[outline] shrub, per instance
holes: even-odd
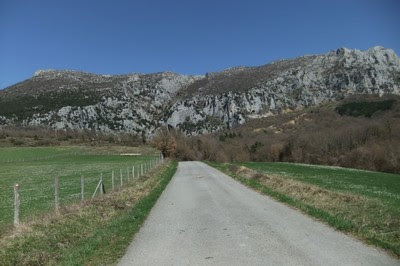
[[[257,141],[252,145],[251,144],[250,151],[251,153],[255,153],[259,147],[263,146],[263,144],[261,142]]]
[[[176,141],[174,136],[173,135],[167,128],[164,127],[159,129],[153,138],[152,143],[163,155],[165,157],[170,157],[175,153],[176,147]]]
[[[23,141],[19,139],[17,139],[11,138],[10,141],[13,145],[18,146],[20,146],[24,144],[24,141]]]
[[[370,117],[375,113],[379,111],[385,111],[390,109],[396,101],[392,99],[388,100],[380,101],[370,101],[352,102],[346,103],[336,107],[336,111],[341,115],[345,115],[357,117],[360,116]]]

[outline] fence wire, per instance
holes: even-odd
[[[83,169],[83,171],[74,171],[74,173],[63,174],[59,175],[58,188],[58,201],[60,205],[66,205],[81,201],[82,197],[81,177],[84,177],[84,189],[83,198],[87,200],[91,199],[101,177],[107,194],[112,191],[112,172],[114,172],[114,189],[119,189],[121,186],[121,172],[122,174],[122,183],[125,187],[142,175],[141,169],[143,168],[143,175],[150,170],[148,160],[144,162],[117,167],[109,167],[105,166],[100,169],[94,170]],[[54,210],[55,206],[55,185],[54,178],[23,178],[19,184],[19,190],[18,190],[20,201],[19,216],[22,222],[36,215]],[[4,228],[12,224],[14,212],[14,201],[13,186],[0,186],[0,189],[6,193],[0,193],[0,234]],[[152,169],[163,161],[159,156],[152,160]],[[52,176],[58,176],[53,172]],[[131,171],[134,167],[134,172]],[[97,192],[96,196],[100,195]]]

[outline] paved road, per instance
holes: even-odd
[[[181,162],[176,174],[152,210],[148,218],[118,265],[381,265],[400,265],[400,262],[375,249],[306,216],[299,212],[247,188],[220,172],[200,162]]]

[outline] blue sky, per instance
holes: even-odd
[[[201,74],[240,65],[262,65],[274,60],[294,57],[309,54],[324,53],[342,46],[350,48],[365,49],[376,45],[380,45],[394,49],[396,53],[400,54],[400,0],[318,0],[240,1],[230,0],[174,1],[74,0],[63,1],[57,0],[0,0],[0,89],[31,77],[36,69],[71,69],[104,74],[119,74],[136,72],[145,73],[164,71],[172,71],[187,74]]]

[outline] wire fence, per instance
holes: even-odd
[[[77,174],[70,176],[55,175],[53,179],[46,179],[39,181],[35,181],[37,186],[29,187],[29,182],[16,184],[8,189],[13,190],[13,198],[10,199],[11,194],[6,198],[1,196],[0,199],[10,203],[0,205],[0,214],[3,225],[0,224],[0,228],[12,224],[17,227],[21,221],[29,220],[30,217],[53,210],[57,212],[61,206],[92,199],[103,196],[105,194],[125,186],[141,177],[164,161],[163,156],[157,156],[144,162],[128,164],[123,167],[111,168],[105,171]]]

